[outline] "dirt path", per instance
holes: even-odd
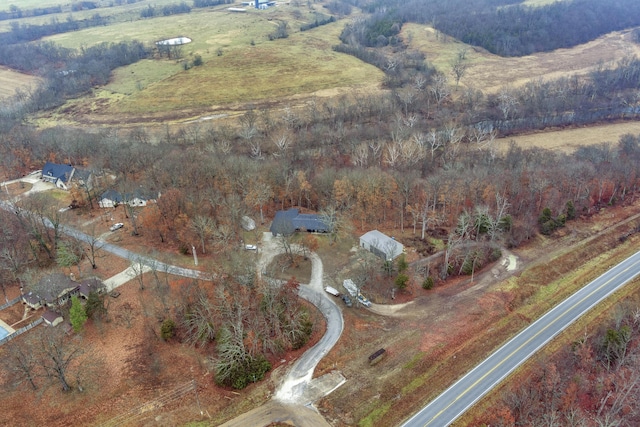
[[[273,400],[222,425],[220,427],[263,427],[273,423],[279,423],[296,426],[313,427],[330,427],[330,424],[319,414],[312,409],[299,405],[289,405]]]

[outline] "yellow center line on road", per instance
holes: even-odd
[[[424,426],[426,427],[443,414],[451,406],[474,388],[489,375],[511,358],[525,346],[531,342],[535,338],[545,331],[567,313],[582,303],[594,294],[610,284],[613,281],[621,275],[629,270],[636,265],[640,263],[640,261],[636,261],[630,266],[622,270],[613,277],[592,291],[587,295],[570,307],[558,315],[550,322],[518,347],[482,376],[461,393],[444,408],[432,417]],[[490,357],[505,346],[501,347],[489,356]],[[526,332],[526,328],[518,334]]]

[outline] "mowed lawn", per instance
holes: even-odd
[[[230,104],[266,100],[272,100],[297,94],[305,94],[327,89],[347,87],[356,88],[379,83],[383,77],[382,71],[351,56],[334,52],[331,47],[339,42],[338,37],[346,21],[340,21],[305,32],[299,32],[300,25],[313,18],[306,7],[297,9],[305,13],[300,21],[293,18],[294,6],[284,5],[267,11],[250,10],[246,13],[232,13],[222,9],[197,11],[187,14],[123,23],[53,36],[48,39],[67,47],[77,48],[83,45],[88,46],[105,41],[115,42],[136,39],[151,45],[156,41],[179,36],[190,37],[193,41],[183,46],[181,60],[158,58],[147,60],[116,70],[110,83],[95,95],[108,101],[108,107],[100,113],[159,113],[187,109],[198,109]],[[274,31],[281,20],[288,22],[290,37],[269,41],[267,36]],[[196,54],[202,57],[204,65],[185,70],[182,65],[183,61],[192,62]]]

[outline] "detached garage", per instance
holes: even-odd
[[[404,252],[404,247],[401,243],[377,230],[373,230],[368,232],[360,237],[360,247],[368,250],[386,261],[392,261]]]
[[[54,326],[54,327],[63,322],[63,318],[62,315],[56,312],[50,310],[46,310],[42,315],[42,317],[45,323],[50,326]]]

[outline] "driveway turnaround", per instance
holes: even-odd
[[[327,322],[327,330],[319,342],[301,356],[293,365],[276,391],[273,400],[222,425],[222,427],[261,427],[273,422],[292,422],[296,425],[308,427],[327,427],[331,426],[311,407],[314,401],[326,395],[346,381],[340,373],[334,372],[312,380],[313,373],[318,363],[331,349],[340,337],[344,327],[342,313],[339,308],[323,289],[323,267],[320,258],[315,254],[311,254],[312,270],[310,284],[300,285],[299,295],[313,304],[320,310]],[[284,250],[269,233],[264,233],[258,270],[262,273],[274,257]]]
[[[451,424],[483,396],[552,339],[589,310],[640,274],[640,251],[605,273],[556,306],[500,348],[406,422],[403,427],[443,427]]]

